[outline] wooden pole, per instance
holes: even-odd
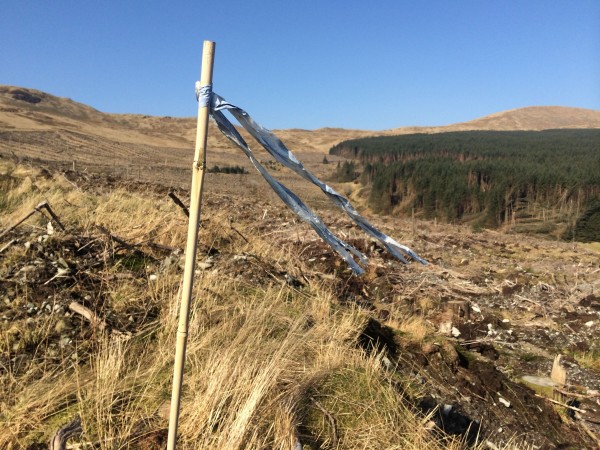
[[[197,241],[206,162],[206,149],[209,113],[209,108],[200,104],[198,111],[196,142],[194,160],[192,171],[192,180],[187,245],[185,253],[185,264],[182,291],[174,368],[167,449],[174,450],[176,447],[180,400],[186,349],[190,307],[194,277]],[[215,43],[210,41],[204,41],[200,85],[204,86],[212,84],[212,76],[215,47]]]

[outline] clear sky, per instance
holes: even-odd
[[[600,0],[491,1],[481,0],[366,1],[314,0],[282,1],[271,0],[217,1],[2,0],[0,11],[0,83],[28,87],[80,101],[105,112],[182,116],[195,116],[194,82],[199,78],[202,43],[205,39],[217,42],[213,90],[244,109],[267,128],[317,128],[326,126],[377,130],[412,125],[441,125],[469,120],[502,110],[535,105],[558,105],[600,109]]]

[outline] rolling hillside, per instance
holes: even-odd
[[[175,168],[186,168],[189,164],[189,156],[194,146],[196,119],[192,118],[159,117],[131,114],[111,114],[101,112],[91,107],[66,98],[61,98],[33,89],[8,86],[0,86],[0,152],[9,154],[12,150],[20,156],[39,158],[50,161],[79,162],[109,166],[117,164],[126,164],[148,166],[166,163]],[[555,128],[600,128],[600,111],[563,107],[530,107],[496,113],[467,122],[439,127],[404,127],[381,131],[339,129],[335,128],[277,130],[277,133],[288,146],[299,155],[307,155],[309,162],[321,162],[314,154],[326,154],[331,147],[341,141],[368,136],[472,130],[537,130]],[[215,164],[244,163],[244,159],[213,127],[209,133],[209,148]]]
[[[247,175],[207,174],[190,323],[178,448],[314,450],[369,448],[436,450],[562,448],[596,448],[600,431],[599,395],[600,375],[600,273],[598,245],[555,241],[532,235],[515,235],[411,218],[373,217],[374,225],[417,251],[430,265],[402,264],[385,253],[337,211],[322,210],[322,220],[370,259],[365,277],[355,277],[331,249],[275,199],[253,170]],[[0,87],[0,426],[0,448],[48,449],[48,442],[71,439],[65,448],[108,448],[165,449],[173,357],[188,220],[183,210],[166,195],[166,186],[188,186],[196,119],[105,114],[82,104],[28,89]],[[317,173],[331,174],[337,164],[323,164],[323,156],[334,143],[376,132],[335,129],[277,132]],[[211,128],[209,165],[247,163]],[[561,369],[566,373],[560,392],[547,385]],[[294,177],[276,164],[269,166],[286,184]],[[339,189],[352,194],[357,185],[349,183]],[[303,190],[312,205],[320,198]]]
[[[189,183],[189,170],[193,153],[196,123],[196,118],[159,117],[131,114],[108,114],[70,99],[57,97],[34,89],[0,85],[0,156],[33,160],[63,170],[74,169],[80,171],[97,172],[128,179],[157,182],[173,187],[187,187]],[[563,127],[572,128],[600,128],[600,111],[561,107],[532,107],[498,113],[468,122],[440,127],[406,127],[383,131],[353,130],[334,128],[276,130],[278,135],[317,176],[330,176],[333,166],[323,164],[323,157],[333,145],[346,140],[366,137],[416,133],[438,133],[446,131],[475,130],[540,129]],[[207,163],[209,167],[242,166],[250,173],[237,177],[235,183],[230,182],[231,178],[213,177],[211,186],[232,193],[263,191],[264,183],[242,153],[234,147],[210,124]],[[301,196],[322,201],[322,195],[316,190],[298,183],[298,178],[275,164],[270,167],[278,172],[278,178],[285,184],[298,190]],[[256,145],[251,144],[261,160],[272,159]],[[326,156],[333,163],[345,160],[340,156]]]

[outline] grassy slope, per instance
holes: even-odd
[[[2,164],[3,180],[12,179],[13,188],[4,194],[3,227],[33,207],[41,196],[47,198],[68,228],[68,233],[57,232],[43,241],[46,220],[34,215],[16,238],[20,240],[4,252],[1,277],[7,277],[13,265],[26,258],[36,259],[34,250],[23,245],[25,240],[67,259],[73,277],[53,280],[40,299],[39,285],[24,283],[5,284],[14,293],[5,296],[11,321],[3,321],[1,343],[3,356],[0,448],[14,448],[47,441],[51,433],[78,413],[82,416],[85,442],[94,442],[102,448],[159,448],[164,440],[166,403],[169,397],[180,271],[176,263],[166,268],[162,255],[142,246],[147,255],[158,258],[136,265],[122,257],[129,252],[120,250],[95,228],[99,224],[132,243],[150,238],[161,245],[183,246],[186,220],[164,196],[126,192],[123,188],[82,191],[59,174],[48,180],[34,170]],[[214,209],[220,199],[209,199],[201,234],[201,260],[218,248],[220,268],[203,271],[197,278],[190,330],[181,425],[181,448],[291,448],[297,438],[329,448],[449,448],[451,442],[432,439],[421,419],[410,410],[402,390],[409,389],[410,379],[403,380],[401,390],[385,369],[381,354],[367,353],[355,345],[369,313],[356,307],[341,307],[332,294],[332,284],[314,277],[302,290],[285,283],[282,273],[311,272],[288,250],[242,227],[244,238],[234,230],[225,214]],[[110,332],[101,332],[63,307],[75,298],[107,318]],[[84,268],[75,251],[66,251],[75,235],[83,246],[98,246],[97,264]],[[42,298],[62,308],[27,316],[14,311],[32,304],[38,305]],[[29,361],[19,361],[18,354],[32,355]]]
[[[434,333],[447,296],[488,295],[493,291],[470,282],[503,273],[511,262],[504,263],[506,245],[520,253],[519,246],[500,234],[465,236],[460,242],[422,222],[414,242],[396,223],[393,233],[433,262],[444,261],[444,266],[406,266],[383,259],[343,221],[327,220],[370,255],[373,265],[363,281],[350,277],[340,261],[282,209],[260,200],[247,205],[236,205],[229,195],[212,192],[206,197],[201,230],[199,260],[208,264],[198,272],[190,328],[181,424],[181,448],[292,448],[298,438],[307,448],[461,448],[460,439],[434,432],[433,422],[416,411],[416,399],[431,392],[450,398],[461,372],[453,345]],[[47,220],[36,214],[9,236],[17,240],[3,252],[0,273],[5,289],[0,345],[2,390],[0,448],[38,447],[60,426],[80,414],[85,432],[81,440],[105,448],[163,448],[165,440],[181,266],[180,252],[165,251],[149,243],[182,248],[185,241],[186,219],[158,186],[108,183],[105,179],[82,175],[76,179],[2,162],[3,195],[0,228],[5,228],[46,197],[68,229],[46,237]],[[540,267],[556,253],[578,259],[586,268],[598,255],[586,250],[570,253],[567,246],[556,243],[539,253],[523,252],[513,256],[536,275],[527,283],[552,282],[552,269]],[[393,332],[393,352],[387,347],[370,352],[370,337],[365,338],[365,326],[380,315]],[[104,333],[67,309],[71,300],[85,304],[109,324]],[[531,413],[492,408],[485,401],[480,412],[490,424],[528,420],[495,416]],[[99,232],[98,224],[127,241],[140,244],[141,254],[135,254]],[[580,440],[552,418],[549,433]],[[61,257],[71,269],[65,278],[55,278]],[[480,263],[464,268],[463,249]],[[510,442],[511,427],[496,442]],[[430,363],[424,373],[417,361],[424,358]],[[530,397],[531,408],[548,407]],[[508,394],[519,388],[505,379]],[[585,274],[570,274],[581,282]],[[467,360],[480,365],[475,354]],[[462,266],[462,274],[448,268]]]

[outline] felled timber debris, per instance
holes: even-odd
[[[41,212],[44,208],[51,217],[61,229],[61,230],[65,230],[65,228],[60,221],[57,216],[53,211],[47,201],[43,201],[33,208],[33,209],[7,229],[0,233],[0,238],[7,234],[13,230],[30,217],[37,212]]]
[[[172,189],[170,189],[168,193],[168,195],[173,201],[176,205],[180,207],[186,216],[189,217],[189,210],[184,203],[180,200]]]
[[[93,327],[97,327],[100,331],[104,331],[106,328],[106,323],[96,314],[88,308],[84,306],[77,302],[74,301],[69,304],[69,309],[75,313],[80,315],[86,319],[91,323]]]

